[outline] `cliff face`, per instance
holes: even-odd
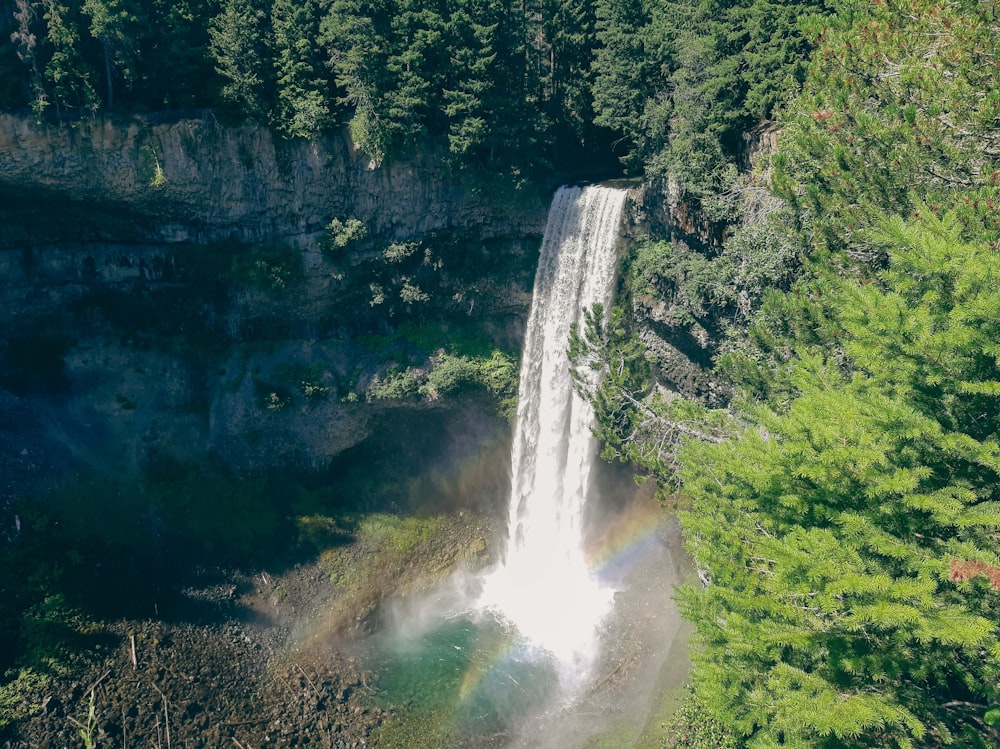
[[[635,329],[648,351],[658,382],[667,389],[717,408],[727,403],[731,395],[725,382],[718,380],[713,364],[731,328],[745,326],[766,288],[785,282],[797,256],[783,232],[771,224],[772,215],[782,207],[782,202],[770,192],[770,159],[777,147],[777,130],[765,128],[746,134],[746,169],[709,207],[681,192],[676,183],[646,184],[633,192],[627,230],[633,239],[655,237],[669,243],[655,271],[646,272],[627,301]]]
[[[315,469],[363,438],[393,404],[365,402],[366,384],[392,364],[419,365],[420,354],[392,336],[402,323],[444,341],[458,325],[488,332],[498,344],[516,345],[529,304],[534,262],[547,211],[548,195],[500,189],[477,178],[453,175],[432,153],[374,170],[341,132],[318,142],[283,141],[260,127],[225,127],[210,119],[87,121],[60,127],[37,125],[28,119],[0,114],[0,413],[0,451],[10,490],[23,479],[84,465],[129,474],[161,454],[182,459],[209,454],[242,471],[289,464]],[[321,230],[333,219],[357,218],[366,224],[367,237],[339,255],[320,251]],[[393,241],[406,249],[402,258],[384,252]]]
[[[67,126],[36,125],[31,119],[0,114],[0,188],[6,196],[28,196],[35,193],[116,214],[129,213],[128,226],[117,227],[127,236],[170,242],[197,242],[233,238],[248,242],[310,235],[320,230],[334,217],[353,216],[365,219],[374,235],[424,234],[438,229],[466,227],[494,236],[539,232],[543,226],[545,205],[538,195],[519,195],[506,202],[486,186],[471,179],[464,182],[446,173],[437,154],[424,152],[411,161],[372,169],[368,159],[354,149],[345,130],[315,142],[281,140],[266,128],[253,126],[225,127],[210,118],[161,121],[154,119],[91,119]]]

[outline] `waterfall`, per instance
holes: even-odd
[[[520,373],[518,414],[512,453],[512,485],[509,509],[509,538],[504,563],[486,578],[479,606],[499,613],[527,639],[553,655],[559,662],[561,675],[578,678],[586,672],[596,647],[597,628],[610,607],[613,591],[601,586],[590,574],[583,549],[583,513],[590,485],[591,466],[598,452],[590,430],[594,412],[572,387],[567,352],[571,323],[583,323],[583,311],[598,302],[607,305],[611,301],[616,269],[615,248],[626,191],[607,187],[559,188],[551,205],[538,265]]]

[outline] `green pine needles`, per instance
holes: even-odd
[[[962,579],[954,574],[956,559],[996,566],[1000,525],[1000,410],[996,385],[1000,376],[1000,294],[993,279],[1000,273],[1000,256],[988,247],[963,241],[955,222],[927,214],[912,222],[893,221],[879,234],[891,259],[887,270],[861,282],[828,277],[817,281],[840,342],[802,346],[773,376],[788,380],[775,390],[791,397],[742,408],[748,424],[736,438],[720,443],[690,442],[681,454],[681,478],[693,508],[682,516],[689,547],[711,584],[682,590],[682,607],[698,628],[697,694],[716,714],[729,716],[732,728],[752,746],[912,746],[951,743],[988,746],[985,711],[999,699],[1000,647],[997,624],[1000,595],[983,575]]]

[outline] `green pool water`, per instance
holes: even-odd
[[[378,702],[384,707],[391,707],[397,716],[383,729],[379,746],[413,749],[425,747],[475,746],[491,737],[508,736],[519,726],[554,705],[560,696],[559,672],[553,658],[487,614],[449,616],[421,632],[401,632],[385,638],[372,655],[372,663],[378,676]]]

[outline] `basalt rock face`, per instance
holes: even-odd
[[[739,252],[740,241],[730,241],[743,232],[742,245],[770,243],[769,250],[777,256],[787,252],[776,234],[765,238],[769,217],[783,205],[768,189],[770,174],[768,164],[777,147],[777,130],[764,127],[747,134],[743,177],[730,188],[727,218],[721,218],[718,206],[711,212],[696,198],[684,195],[674,180],[646,184],[632,192],[625,232],[635,241],[647,237],[662,238],[670,243],[676,255],[649,280],[653,287],[631,295],[628,301],[634,328],[648,351],[658,383],[667,389],[716,408],[725,405],[732,396],[727,384],[718,378],[713,363],[731,327],[747,323],[754,302],[742,278],[717,271],[714,283],[721,293],[708,304],[702,299],[691,299],[684,287],[686,267],[680,257],[701,256],[706,263],[717,260],[727,252]],[[721,262],[716,268],[726,268]]]
[[[50,476],[85,465],[128,475],[158,456],[189,457],[210,454],[240,472],[292,465],[316,469],[365,437],[391,404],[365,402],[366,383],[393,363],[413,363],[404,344],[384,344],[402,322],[436,331],[444,341],[456,324],[486,330],[498,343],[517,344],[528,309],[534,264],[549,197],[541,192],[501,190],[482,179],[452,174],[431,151],[409,161],[374,168],[341,132],[316,142],[280,140],[264,127],[223,127],[209,116],[192,119],[85,120],[71,126],[37,125],[30,119],[0,114],[0,402],[7,417],[0,419],[0,470],[11,477]],[[367,226],[367,237],[338,254],[320,251],[321,230],[333,219],[357,218]],[[442,408],[448,404],[422,402],[405,407]],[[384,249],[394,241],[404,248],[391,256]]]
[[[232,238],[253,241],[309,235],[322,229],[333,217],[354,216],[367,220],[371,234],[383,236],[422,234],[446,228],[469,228],[493,236],[509,236],[519,230],[536,233],[543,229],[546,205],[526,196],[499,206],[496,193],[473,181],[461,181],[448,174],[435,151],[419,152],[413,160],[375,168],[364,155],[355,150],[345,130],[318,141],[284,140],[260,126],[225,127],[209,117],[161,122],[154,118],[121,120],[102,119],[84,120],[71,126],[36,125],[31,119],[0,114],[0,189],[7,195],[30,196],[38,191],[58,201],[73,201],[86,212],[128,213],[126,226],[114,224],[115,237],[176,242],[196,242]]]
[[[658,294],[636,295],[629,300],[636,331],[645,346],[652,362],[657,381],[669,390],[713,406],[719,405],[726,399],[712,373],[712,357],[716,353],[721,334],[720,325],[712,316],[698,319],[681,307],[678,315],[676,287],[676,278],[662,278]],[[682,243],[707,256],[716,255],[721,248],[722,231],[704,216],[698,206],[680,195],[675,185],[647,184],[632,192],[626,222],[626,232],[632,240],[650,236],[667,237],[671,243]]]

